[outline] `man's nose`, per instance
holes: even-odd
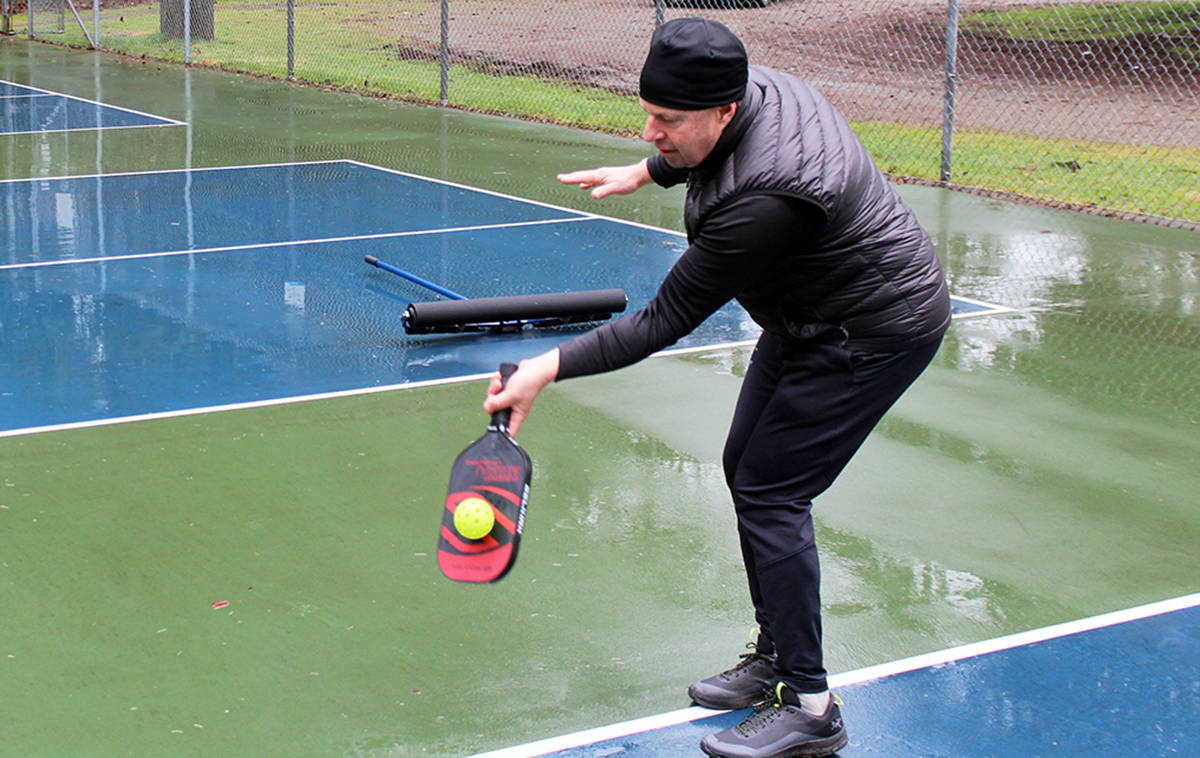
[[[643,140],[651,143],[657,140],[663,136],[662,130],[654,126],[652,118],[647,118],[641,137]]]

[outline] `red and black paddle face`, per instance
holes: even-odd
[[[498,581],[507,573],[515,561],[524,524],[532,471],[531,459],[507,432],[509,413],[508,409],[495,413],[486,433],[462,452],[455,461],[451,470],[448,492],[443,513],[437,552],[439,567],[448,578],[456,581],[481,583]],[[481,508],[478,499],[490,506],[494,524],[482,536],[466,526],[468,522],[478,527],[479,519],[456,524],[455,513],[465,501],[472,501],[467,505],[477,511]],[[517,366],[505,363],[501,368],[502,381],[506,382]],[[472,533],[469,538],[460,531],[461,527]]]

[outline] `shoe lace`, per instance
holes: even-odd
[[[738,733],[747,738],[770,725],[781,713],[781,700],[778,687],[774,690],[766,690],[764,699],[753,705],[754,712],[750,716],[734,727]]]
[[[732,668],[722,672],[722,676],[726,679],[731,679],[735,677],[739,671],[760,660],[769,662],[771,660],[769,655],[760,653],[754,641],[746,644],[747,652],[739,655],[740,661]]]

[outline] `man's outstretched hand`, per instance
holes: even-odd
[[[637,163],[625,166],[612,166],[562,173],[557,175],[558,180],[565,184],[576,185],[582,189],[591,190],[591,195],[595,200],[614,194],[629,194],[652,181],[645,159]]]

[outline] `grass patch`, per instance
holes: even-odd
[[[982,10],[964,15],[961,24],[966,31],[1027,41],[1084,42],[1109,41],[1135,36],[1162,35],[1176,36],[1194,34],[1200,31],[1200,2],[1165,1],[1110,4],[1085,4],[999,10]]]
[[[366,94],[379,94],[425,104],[440,104],[441,75],[437,59],[403,58],[394,51],[405,42],[387,30],[387,23],[371,24],[367,16],[395,14],[395,5],[379,3],[358,3],[347,6],[332,4],[304,6],[296,11],[304,20],[296,24],[294,77],[300,81]],[[449,104],[477,111],[506,114],[624,134],[639,132],[644,115],[633,98],[599,89],[576,86],[528,75],[508,75],[501,78],[458,63],[449,69]],[[191,57],[192,63],[228,70],[284,78],[287,74],[285,8],[281,5],[249,5],[237,3],[216,3],[215,40],[192,40]],[[133,56],[182,63],[186,60],[183,41],[160,34],[157,4],[102,11],[102,43],[105,48]],[[68,44],[87,45],[77,26],[66,34]]]
[[[1186,220],[1200,220],[1200,149],[1173,149],[1059,139],[1049,139],[987,131],[959,131],[954,134],[952,183],[1015,194],[1026,197],[1120,212]],[[879,164],[890,175],[936,181],[940,175],[941,129],[861,121],[852,125]]]

